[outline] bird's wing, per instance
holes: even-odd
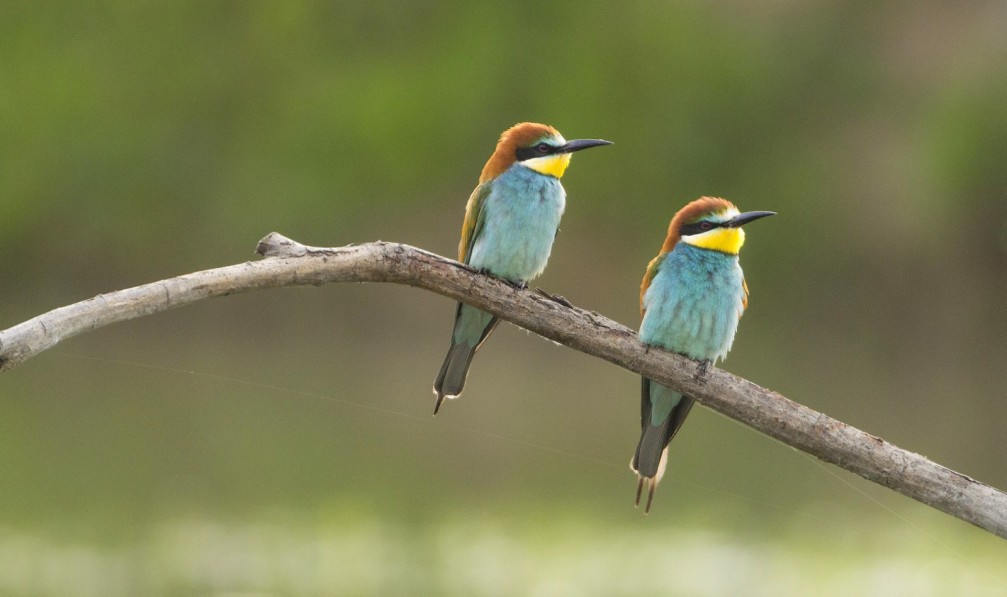
[[[652,281],[656,275],[660,266],[667,254],[668,253],[661,253],[648,264],[645,274],[641,283],[640,294],[640,306],[641,316],[645,314],[644,296]]]
[[[743,278],[742,281],[743,292],[742,305],[742,310],[739,314],[739,318],[748,307],[749,293],[749,289],[747,285],[747,281]]]
[[[459,261],[468,264],[473,244],[481,231],[483,226],[484,220],[483,204],[491,189],[492,181],[488,181],[477,186],[471,195],[467,203],[465,216],[462,227],[461,240],[459,246]]]

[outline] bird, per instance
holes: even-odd
[[[709,366],[726,356],[732,345],[740,318],[748,305],[748,287],[739,263],[739,252],[745,240],[743,225],[776,213],[769,211],[740,212],[733,203],[721,198],[702,197],[687,204],[674,215],[659,254],[649,263],[640,288],[641,325],[638,339],[648,347],[658,347],[679,353],[700,362],[698,375],[704,376]],[[644,513],[649,513],[656,488],[665,472],[669,444],[684,422],[694,402],[691,397],[643,376],[641,396],[641,436],[630,466],[638,476],[636,503],[638,508],[645,487],[649,490]]]
[[[493,153],[482,169],[478,184],[467,201],[459,248],[459,261],[475,269],[504,280],[522,289],[545,269],[566,203],[566,193],[560,181],[568,166],[573,152],[612,143],[601,139],[581,139],[567,141],[553,126],[523,121],[503,131]],[[499,323],[497,317],[464,303],[458,303],[448,352],[433,385],[436,415],[446,398],[457,398],[462,393],[473,356]]]

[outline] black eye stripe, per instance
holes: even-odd
[[[680,230],[680,234],[683,236],[687,236],[706,232],[715,228],[723,227],[728,223],[722,222],[701,221],[683,225]]]
[[[516,157],[518,161],[522,161],[534,158],[553,154],[558,148],[552,146],[546,143],[542,142],[529,147],[519,147],[516,151]]]

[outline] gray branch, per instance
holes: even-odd
[[[340,282],[391,282],[423,288],[486,310],[536,334],[646,376],[686,393],[706,406],[773,438],[1007,539],[1007,494],[963,475],[722,370],[711,367],[705,376],[697,377],[698,364],[680,355],[642,345],[633,330],[596,313],[584,311],[541,291],[520,290],[494,278],[478,274],[462,264],[407,245],[380,242],[337,248],[310,248],[273,232],[259,243],[257,250],[265,259],[185,275],[129,289],[109,293],[54,310],[0,332],[0,372],[8,370],[66,338],[110,324],[145,316],[207,298],[261,289]]]

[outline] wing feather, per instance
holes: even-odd
[[[476,187],[467,202],[465,217],[463,223],[459,248],[459,261],[468,264],[472,248],[482,229],[484,222],[483,206],[486,198],[490,193],[492,181],[488,181]]]
[[[645,315],[644,296],[657,272],[667,253],[661,253],[648,264],[646,271],[641,283],[640,294],[640,306],[641,316]]]

